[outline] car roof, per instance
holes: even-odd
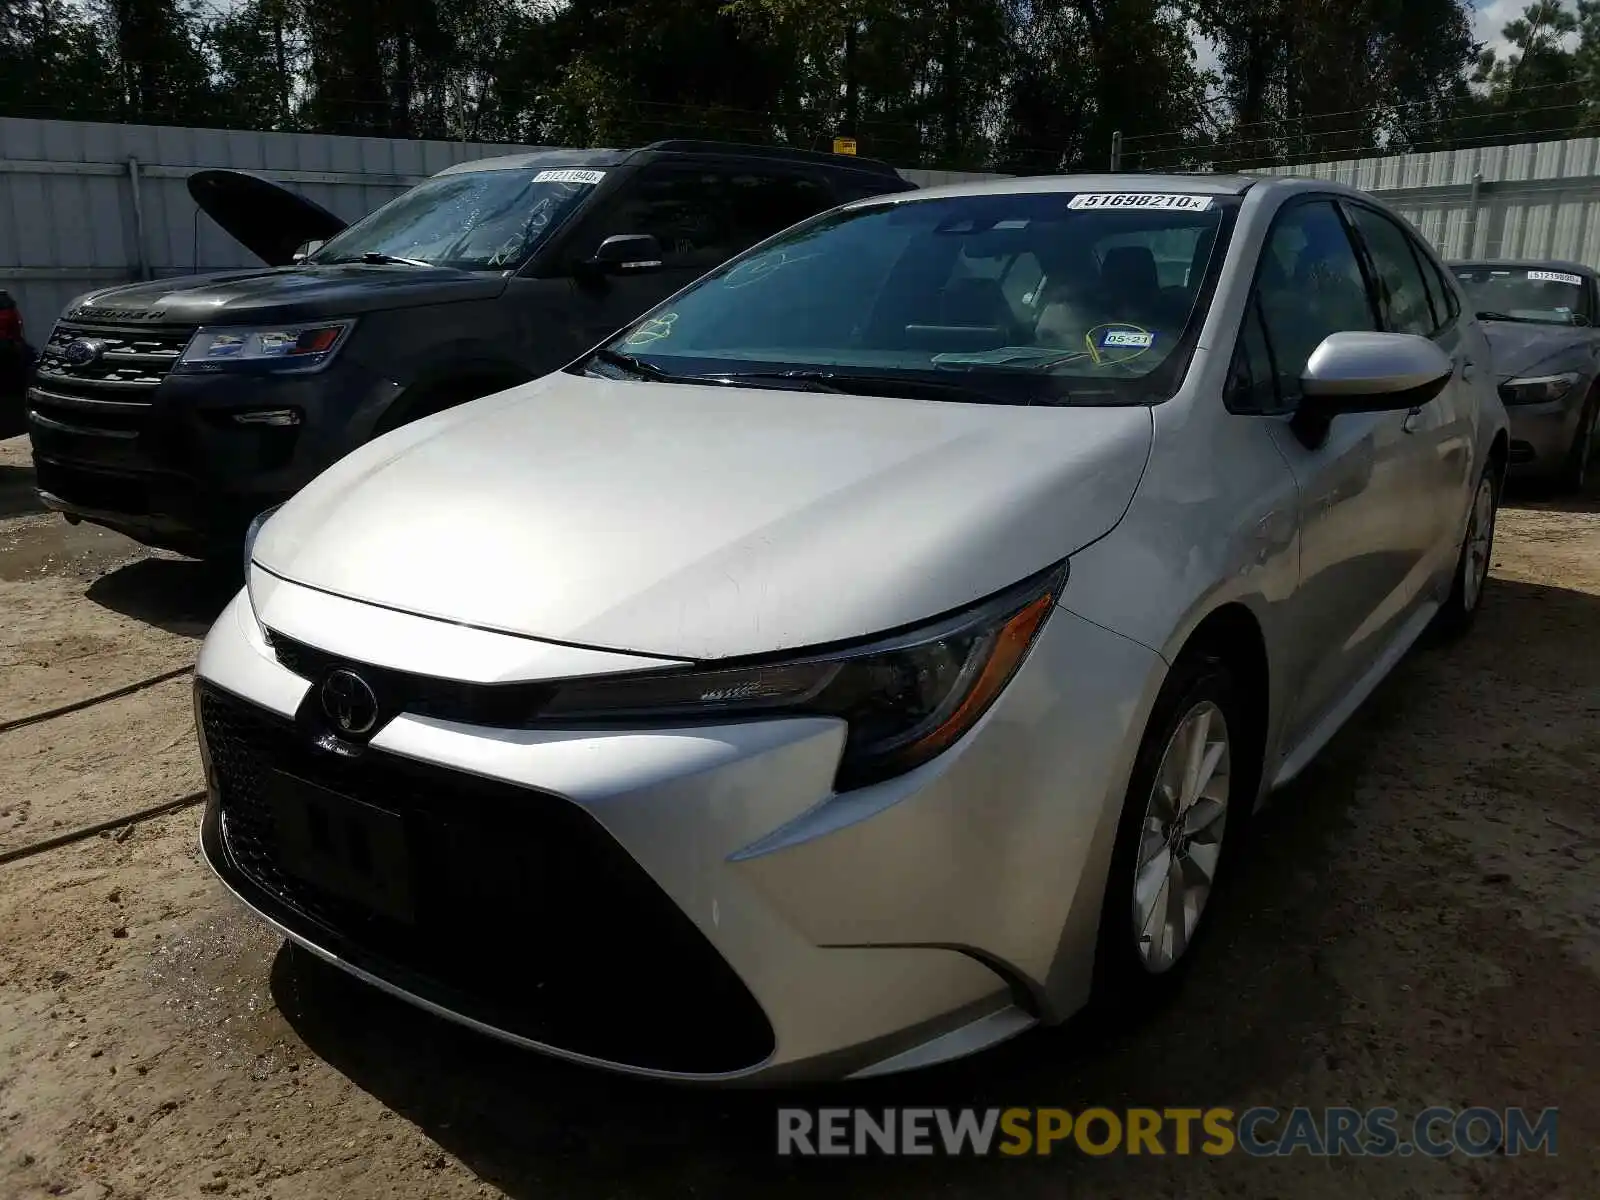
[[[435,177],[484,171],[521,169],[537,167],[612,167],[621,165],[634,151],[605,148],[583,150],[551,147],[518,154],[477,159],[456,164],[437,173]]]
[[[640,147],[580,149],[541,147],[524,153],[471,160],[453,165],[437,173],[435,177],[495,170],[512,170],[545,167],[578,167],[607,168],[620,166],[640,154],[691,154],[761,159],[804,164],[829,170],[888,177],[903,182],[893,167],[879,161],[776,146],[758,146],[709,141],[680,139],[663,141]]]
[[[1355,196],[1365,195],[1357,189],[1332,181],[1294,176],[1202,173],[1123,173],[1054,174],[1028,177],[996,177],[925,188],[891,197],[897,201],[913,201],[917,199],[990,195],[1067,193],[1087,191],[1100,192],[1183,194],[1221,196],[1242,196],[1248,191],[1273,191],[1296,192],[1311,190]],[[864,204],[890,197],[877,197],[855,203]]]
[[[1474,267],[1496,269],[1550,269],[1579,274],[1592,278],[1600,277],[1600,273],[1594,268],[1568,260],[1523,258],[1513,259],[1485,258],[1452,258],[1446,264],[1451,267]]]

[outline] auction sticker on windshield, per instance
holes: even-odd
[[[1067,202],[1070,210],[1126,209],[1200,212],[1209,211],[1214,199],[1206,195],[1139,193],[1078,193]]]
[[[535,183],[553,182],[557,183],[598,184],[603,180],[605,172],[597,170],[583,169],[548,169],[539,172],[534,179]]]
[[[1545,270],[1529,270],[1526,278],[1530,281],[1552,282],[1579,286],[1583,283],[1582,277],[1574,274]]]

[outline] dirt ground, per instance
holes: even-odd
[[[421,1197],[848,1196],[1294,1197],[1553,1197],[1589,1200],[1600,1192],[1600,504],[1524,504],[1503,511],[1494,578],[1477,630],[1464,645],[1418,649],[1309,772],[1254,825],[1245,867],[1217,898],[1213,936],[1177,1003],[1130,1030],[1047,1030],[948,1069],[804,1097],[807,1103],[1089,1106],[1389,1104],[1410,1115],[1429,1105],[1561,1107],[1557,1157],[1282,1160],[1056,1156],[1041,1160],[776,1160],[772,1093],[692,1090],[622,1081],[502,1048],[352,984],[289,950],[225,896],[198,859],[194,808],[0,866],[0,1197]],[[23,442],[0,443],[0,721],[98,693],[185,662],[234,581],[35,510]],[[0,852],[189,793],[201,785],[185,679],[0,736]]]

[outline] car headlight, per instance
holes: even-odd
[[[1523,405],[1550,402],[1563,399],[1582,377],[1576,372],[1544,376],[1512,379],[1500,385],[1499,390],[1503,402],[1507,405]]]
[[[275,371],[306,372],[318,370],[328,364],[346,339],[354,322],[347,320],[259,328],[203,327],[196,332],[173,369],[180,373],[209,373],[227,371]]]
[[[245,578],[248,583],[253,555],[253,550],[260,532],[266,523],[283,506],[281,503],[263,511],[253,518],[246,531],[243,548],[243,563]]]
[[[538,723],[689,720],[782,714],[836,716],[847,722],[848,736],[834,786],[840,792],[901,774],[934,758],[974,726],[1012,678],[1061,593],[1067,572],[1063,564],[966,610],[914,629],[851,647],[782,660],[572,680],[554,686],[534,717]]]

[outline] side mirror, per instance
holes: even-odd
[[[663,265],[663,251],[656,237],[646,234],[622,234],[606,237],[585,265],[596,272],[604,274],[634,274],[660,270]]]
[[[1452,361],[1433,341],[1417,335],[1375,332],[1341,332],[1328,335],[1310,357],[1301,378],[1302,399],[1294,419],[1295,431],[1307,445],[1320,444],[1334,416],[1346,413],[1405,411],[1428,403],[1445,388],[1455,371]]]
[[[301,244],[292,254],[292,263],[299,263],[317,251],[325,244],[323,240],[312,240]]]

